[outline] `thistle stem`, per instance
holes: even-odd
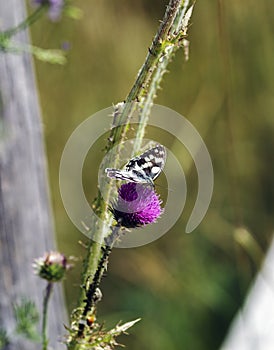
[[[86,301],[84,309],[83,308],[81,323],[79,323],[77,336],[78,338],[82,338],[84,334],[85,328],[85,322],[84,322],[87,316],[92,310],[96,302],[96,295],[97,289],[99,286],[105,270],[107,269],[108,261],[109,256],[112,248],[110,246],[106,246],[106,247],[101,249],[102,251],[102,255],[97,268],[96,272],[92,281],[93,282],[89,284],[89,287],[87,291],[86,289]],[[86,284],[89,283],[88,280]]]
[[[119,154],[128,131],[132,115],[136,108],[136,104],[131,102],[139,101],[142,107],[139,114],[140,122],[134,147],[135,152],[140,147],[144,132],[151,108],[164,73],[174,54],[179,47],[182,46],[182,40],[186,34],[188,21],[185,17],[188,10],[192,10],[194,0],[170,0],[163,19],[149,49],[144,63],[119,113],[114,119],[108,143],[105,151],[109,151],[114,145],[118,143],[118,147],[114,161],[114,168],[119,158]],[[111,185],[107,184],[104,193],[104,200],[99,192],[94,205],[95,211],[103,219],[93,223],[91,230],[96,236],[96,242],[90,241],[82,275],[83,286],[78,306],[79,313],[77,315],[77,319],[71,321],[79,325],[85,320],[85,316],[91,308],[90,302],[87,297],[89,292],[92,300],[96,289],[94,285],[99,286],[105,266],[101,261],[107,262],[111,249],[107,253],[107,260],[103,250],[109,247],[101,248],[104,244],[104,240],[111,235],[110,227],[112,227],[112,217],[108,211],[106,203],[110,202]],[[80,326],[77,332],[73,334],[69,345],[69,349],[74,350],[80,350],[81,346],[79,336],[84,338],[84,330],[85,326]]]
[[[48,282],[44,293],[43,304],[43,309],[42,328],[42,348],[43,350],[47,350],[48,349],[47,344],[48,346],[47,331],[47,324],[48,306],[49,301],[52,291],[53,287],[53,283],[52,282]]]
[[[34,23],[40,18],[44,11],[45,11],[46,7],[47,6],[44,5],[40,6],[29,16],[15,27],[7,30],[2,33],[3,37],[8,38],[12,37],[13,36],[19,32],[26,29]]]
[[[112,148],[115,143],[119,142],[117,151],[117,155],[114,161],[114,166],[118,162],[120,150],[125,139],[131,118],[135,108],[134,100],[141,100],[145,101],[145,96],[151,96],[155,97],[157,88],[155,84],[152,88],[151,81],[151,77],[156,67],[156,62],[159,62],[160,58],[162,57],[164,48],[162,46],[168,38],[169,32],[178,15],[181,4],[181,0],[171,0],[167,7],[166,12],[158,30],[148,51],[148,54],[142,67],[128,95],[114,126],[111,131],[110,140],[106,147],[106,151]],[[94,223],[90,230],[96,230],[96,242],[103,242],[103,240],[109,233],[109,227],[111,227],[112,218],[107,211],[107,207],[105,203],[109,203],[110,197],[111,185],[106,185],[110,187],[107,188],[103,199],[99,192],[96,201],[94,204],[95,210],[97,209],[101,212],[103,217],[101,222]],[[83,285],[86,278],[85,276],[94,276],[100,257],[100,243],[95,243],[90,240],[87,256],[84,267],[83,278]],[[80,304],[85,297],[83,289],[80,298]],[[153,92],[150,92],[153,87]]]
[[[122,124],[123,122],[127,122],[128,117],[128,124],[130,120],[129,115],[133,110],[131,103],[133,101],[139,101],[142,96],[146,95],[146,91],[151,87],[148,85],[156,64],[160,58],[162,54],[163,48],[163,44],[167,38],[170,29],[175,20],[176,16],[181,4],[181,0],[170,0],[165,13],[164,17],[148,51],[145,61],[141,68],[135,81],[125,101],[125,105],[120,116],[118,120],[118,124]],[[111,139],[113,139],[112,143],[109,148],[116,142],[119,140],[125,127],[123,125],[112,130]]]

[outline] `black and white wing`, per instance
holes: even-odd
[[[131,182],[140,183],[149,183],[153,185],[153,181],[157,178],[163,169],[166,161],[166,151],[165,147],[161,145],[158,145],[153,148],[148,150],[139,156],[132,158],[126,165],[124,170],[110,168],[104,169],[108,177]]]
[[[157,178],[163,169],[166,161],[166,151],[165,147],[161,145],[157,145],[157,146],[144,152],[144,153],[137,157],[133,158],[126,164],[125,169],[128,171],[132,171],[142,173],[144,173],[145,177],[148,177],[154,180]]]

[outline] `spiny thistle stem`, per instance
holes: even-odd
[[[104,247],[106,248],[101,248],[102,252],[102,256],[100,260],[95,274],[92,282],[89,286],[88,290],[86,292],[86,301],[85,306],[82,313],[82,322],[79,323],[77,336],[78,338],[82,338],[84,333],[85,327],[85,322],[87,315],[91,312],[95,305],[96,299],[96,293],[102,278],[105,270],[106,270],[108,263],[108,259],[112,248],[108,246]]]
[[[182,42],[186,35],[187,29],[187,25],[191,16],[192,9],[194,4],[194,0],[170,0],[163,19],[150,47],[144,63],[124,103],[115,117],[106,148],[108,152],[116,143],[118,148],[116,154],[113,165],[116,166],[121,148],[125,139],[130,124],[131,118],[136,108],[136,104],[131,102],[140,102],[141,107],[139,111],[140,122],[134,147],[134,151],[139,150],[144,134],[144,132],[151,108],[162,79],[167,67],[178,48],[182,46]],[[92,306],[87,295],[87,291],[91,290],[89,297],[94,295],[96,289],[95,284],[98,286],[101,280],[102,274],[97,271],[101,271],[101,264],[104,257],[104,249],[103,256],[101,247],[104,246],[104,239],[111,234],[112,221],[112,217],[108,211],[107,204],[110,202],[111,184],[106,184],[104,200],[99,192],[93,208],[102,220],[93,223],[90,229],[94,235],[96,242],[90,241],[82,275],[83,286],[79,300],[78,309],[81,310],[73,321],[80,324]],[[69,349],[74,350],[80,350],[82,345],[78,343],[79,335],[83,336],[84,332],[81,328],[72,339],[69,345]],[[89,281],[93,281],[91,285]]]
[[[101,246],[101,253],[102,255],[100,260],[95,274],[91,283],[88,282],[90,281],[86,281],[86,286],[89,284],[88,290],[87,288],[86,292],[86,301],[84,309],[82,315],[83,321],[94,307],[97,300],[96,292],[97,292],[99,286],[104,273],[106,271],[108,263],[108,259],[112,249],[113,245],[119,236],[120,227],[121,226],[117,225],[112,227],[112,233],[109,237],[105,238],[105,242],[106,246]],[[83,335],[85,327],[85,323],[83,322],[79,324],[78,332],[77,336],[81,338]],[[89,279],[91,276],[86,277]]]
[[[136,155],[140,150],[142,141],[145,133],[145,129],[147,124],[152,106],[161,82],[164,75],[167,71],[167,67],[178,49],[184,45],[182,43],[187,34],[188,23],[191,16],[194,4],[194,1],[186,0],[182,2],[182,3],[176,14],[176,16],[167,33],[167,38],[164,44],[164,49],[161,53],[160,57],[156,63],[155,68],[151,77],[150,86],[145,96],[143,96],[139,107],[139,123],[137,129],[133,147],[132,156]]]
[[[167,7],[164,17],[150,47],[149,47],[147,56],[143,65],[140,70],[134,83],[125,101],[125,105],[120,115],[120,118],[117,120],[119,124],[127,121],[127,118],[132,115],[133,110],[131,102],[140,100],[141,96],[145,95],[146,92],[149,88],[149,81],[153,72],[155,68],[156,63],[161,56],[164,42],[167,38],[170,29],[175,19],[181,4],[181,0],[171,0]],[[125,127],[119,127],[112,130],[111,138],[113,139],[112,143],[109,148],[111,148],[113,144],[119,140],[124,128]],[[131,120],[129,118],[128,122]]]

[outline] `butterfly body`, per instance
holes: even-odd
[[[165,164],[166,158],[166,151],[165,147],[161,145],[158,145],[148,150],[142,154],[131,159],[126,165],[124,170],[117,169],[111,168],[106,168],[105,171],[108,177],[116,179],[121,180],[138,183],[147,183],[154,186],[154,181],[159,175],[163,169]]]

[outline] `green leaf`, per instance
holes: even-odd
[[[7,36],[0,33],[0,53],[1,51],[5,52],[6,51],[8,46],[9,46],[10,38],[7,37]]]
[[[22,335],[28,339],[34,341],[40,341],[40,336],[36,328],[39,320],[39,314],[37,309],[35,305],[32,301],[25,299],[23,299],[20,304],[15,304],[14,307],[14,313],[16,320],[16,331],[17,333]]]
[[[2,329],[0,329],[0,350],[4,349],[6,345],[7,346],[8,345],[10,341],[9,340],[6,330]]]
[[[131,321],[128,322],[121,325],[118,324],[115,328],[108,332],[111,334],[116,336],[121,335],[121,334],[126,332],[129,328],[133,327],[135,324],[141,320],[141,318],[138,318],[138,319]]]
[[[116,338],[120,335],[126,333],[127,330],[133,326],[138,322],[140,321],[140,318],[123,324],[122,325],[118,324],[112,329],[107,331],[102,329],[102,326],[99,326],[98,330],[93,329],[93,330],[90,335],[90,338],[85,338],[86,342],[81,349],[106,350],[110,350],[114,348],[116,346],[122,346],[116,342]]]
[[[57,64],[64,65],[66,62],[65,52],[61,50],[57,49],[44,49],[37,47],[32,47],[32,50],[31,50],[34,56],[38,59],[42,61],[54,64]]]

